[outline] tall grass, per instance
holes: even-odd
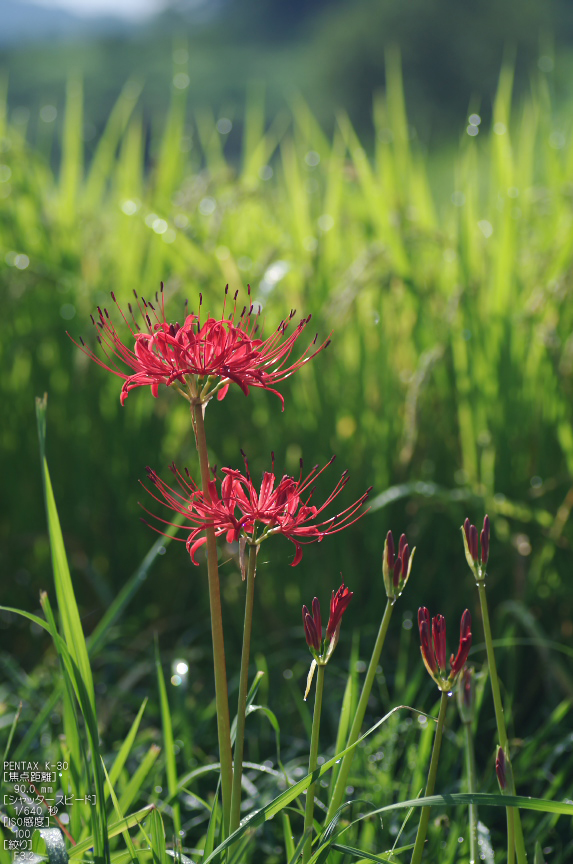
[[[57,652],[38,657],[48,644],[11,623],[3,663],[4,729],[11,727],[20,697],[25,702],[12,747],[23,758],[46,748],[62,756],[73,746],[82,772],[71,784],[106,783],[94,723],[99,722],[114,809],[73,811],[74,855],[88,851],[105,822],[114,856],[123,848],[114,838],[143,819],[125,812],[157,803],[171,839],[178,823],[208,855],[217,847],[220,814],[204,743],[210,737],[213,701],[165,687],[129,736],[144,697],[169,676],[155,669],[152,630],[160,630],[160,657],[191,659],[201,687],[206,664],[201,644],[206,596],[180,549],[156,561],[161,545],[127,582],[152,541],[137,519],[137,482],[146,465],[188,460],[191,453],[186,408],[132,395],[120,410],[116,387],[65,338],[64,329],[85,335],[89,313],[114,290],[121,300],[134,289],[149,296],[164,279],[173,319],[202,292],[217,312],[222,285],[253,286],[253,296],[267,308],[269,330],[290,307],[313,315],[320,335],[333,331],[333,347],[286,389],[287,408],[280,424],[271,422],[279,403],[262,393],[251,416],[237,392],[219,406],[220,426],[212,432],[213,463],[238,465],[241,445],[257,473],[271,448],[286,471],[296,468],[300,456],[319,463],[334,452],[351,473],[349,497],[374,484],[373,509],[351,535],[306,551],[315,592],[326,591],[340,568],[359,599],[347,618],[364,625],[365,609],[382,602],[379,537],[399,518],[418,548],[412,602],[457,611],[474,600],[458,551],[462,517],[489,511],[495,536],[492,596],[513,598],[494,607],[495,631],[504,635],[500,674],[507,683],[508,712],[524,735],[518,770],[532,796],[561,799],[570,793],[570,745],[562,730],[573,690],[569,655],[551,641],[573,634],[572,598],[567,582],[573,473],[571,291],[573,153],[567,127],[552,108],[547,82],[540,77],[522,106],[512,105],[510,69],[501,73],[492,127],[461,138],[451,153],[426,156],[410,135],[397,56],[389,55],[388,91],[374,102],[375,146],[368,154],[342,111],[329,138],[299,96],[289,114],[266,121],[262,90],[249,93],[238,157],[210,114],[193,114],[176,88],[164,129],[147,126],[138,112],[139,82],[126,83],[89,165],[83,158],[81,81],[70,79],[57,167],[0,110],[0,276],[3,300],[0,395],[7,410],[0,432],[4,484],[2,568],[12,595],[3,605],[30,608],[39,588],[51,589],[32,401],[34,394],[50,390],[49,462],[74,581],[74,602],[61,560],[57,596],[61,622],[35,620],[33,635],[49,627]],[[301,591],[285,543],[280,563],[258,565],[264,623],[255,624],[256,663],[268,673],[259,703],[268,711],[281,701],[292,732],[281,739],[284,768],[294,782],[304,761],[301,740],[311,718],[299,692],[306,661],[296,640]],[[424,785],[423,761],[431,746],[431,728],[395,714],[360,746],[353,772],[374,804],[414,799]],[[430,705],[411,641],[409,610],[380,675],[372,723],[398,693],[405,704]],[[274,713],[261,713],[246,752],[259,752],[249,776],[253,808],[273,799],[284,782],[275,757]],[[546,813],[524,822],[528,841],[554,847],[552,860],[565,862],[572,853],[563,818]],[[466,807],[459,805],[429,835],[443,862],[463,860]],[[390,813],[379,835],[376,819],[360,822],[349,831],[357,848],[391,849],[405,813]],[[81,632],[91,631],[124,585],[121,598],[95,635],[91,662],[103,688],[96,721]],[[230,549],[222,575],[229,626],[239,628],[239,571]],[[135,842],[162,858],[160,819],[148,813]],[[261,832],[265,861],[286,860],[274,822]],[[442,765],[444,788],[459,790],[458,753],[453,747]],[[490,706],[484,707],[477,746],[493,756]],[[349,673],[355,679],[374,632],[365,627]],[[78,698],[88,737],[73,737]],[[64,745],[50,719],[59,712],[67,735]],[[493,790],[493,775],[483,774],[480,788]],[[177,758],[157,750],[173,740]],[[294,854],[285,815],[286,851]],[[197,618],[182,615],[193,600]],[[151,562],[162,578],[146,578]],[[346,692],[356,700],[357,681]]]

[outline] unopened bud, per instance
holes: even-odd
[[[485,579],[485,570],[489,555],[490,525],[487,514],[484,519],[483,528],[479,534],[477,528],[466,518],[462,527],[462,534],[466,559],[477,581]]]
[[[487,514],[485,514],[483,528],[480,535],[481,547],[481,561],[483,565],[486,565],[489,557],[489,549],[490,529],[489,518]]]
[[[507,785],[505,752],[501,746],[499,746],[497,751],[495,767],[496,767],[496,773],[499,785],[502,792],[506,789]]]
[[[405,533],[401,535],[396,556],[395,548],[392,534],[390,530],[386,537],[383,554],[382,568],[385,587],[388,599],[393,602],[401,595],[408,580],[410,574],[415,548],[410,551]]]

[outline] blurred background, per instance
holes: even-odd
[[[307,716],[299,694],[308,667],[299,610],[315,593],[325,602],[342,577],[355,592],[342,645],[360,628],[360,653],[367,656],[385,602],[381,571],[382,540],[389,527],[417,546],[413,575],[395,614],[380,693],[392,698],[395,676],[421,675],[414,618],[422,603],[457,620],[467,605],[478,620],[474,587],[465,563],[459,528],[467,514],[478,526],[487,510],[492,520],[491,592],[494,629],[512,650],[501,649],[500,668],[515,703],[515,726],[524,737],[573,694],[570,659],[557,644],[572,645],[571,510],[573,503],[573,356],[572,317],[573,150],[571,144],[573,8],[567,1],[349,0],[303,2],[90,0],[32,3],[0,0],[0,264],[2,376],[0,568],[2,603],[37,612],[39,589],[52,590],[33,400],[48,391],[47,455],[84,628],[90,634],[123,588],[127,593],[97,661],[103,720],[111,740],[150,685],[156,631],[166,659],[183,657],[193,668],[186,709],[212,698],[205,567],[193,568],[182,543],[156,549],[145,575],[136,572],[156,538],[140,521],[145,465],[164,473],[172,459],[197,471],[188,413],[176,393],[134,391],[120,408],[120,380],[88,361],[65,334],[94,343],[89,314],[113,292],[126,305],[133,289],[150,298],[164,280],[168,319],[182,318],[185,297],[193,308],[201,290],[212,313],[221,311],[223,288],[252,288],[269,332],[291,308],[314,316],[310,338],[332,336],[332,345],[283,386],[285,412],[271,394],[233,392],[206,412],[212,463],[241,467],[240,446],[247,452],[254,477],[267,468],[274,449],[278,473],[325,462],[336,452],[338,460],[321,478],[316,497],[326,496],[345,467],[351,479],[333,509],[343,509],[372,484],[371,511],[351,529],[305,549],[302,564],[291,570],[292,547],[279,538],[263,547],[257,580],[254,654],[299,739]],[[38,669],[47,643],[30,623],[1,612],[2,662],[12,695],[32,679],[30,711],[48,681]],[[243,594],[235,549],[221,548],[221,575],[232,687],[236,686]],[[131,695],[116,702],[118,681]],[[343,687],[347,653],[339,649]],[[474,660],[484,662],[478,635]]]

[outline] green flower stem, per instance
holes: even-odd
[[[323,694],[325,667],[324,665],[318,665],[313,720],[310,750],[308,774],[312,773],[317,768],[319,738],[319,734]],[[303,850],[303,864],[307,864],[311,856],[312,846],[312,833],[314,810],[314,804],[315,782],[308,786],[305,809],[304,830],[309,832],[309,836],[305,843]]]
[[[223,836],[227,837],[230,821],[230,816],[232,785],[232,759],[228,694],[218,568],[217,549],[214,528],[206,528],[209,594],[214,664],[215,690],[219,749],[221,768],[221,780],[223,815]],[[209,465],[202,404],[194,403],[192,407],[197,449],[199,457],[203,496],[210,502],[209,481]]]
[[[485,587],[485,581],[478,581],[477,584],[482,616],[488,663],[498,734],[501,746],[505,753],[505,758],[509,763],[509,748],[502,701],[495,659]],[[527,859],[519,810],[513,809],[513,827],[518,864],[526,864]],[[513,773],[510,766],[507,772],[508,778],[508,794],[516,795],[513,777]],[[510,833],[510,815],[508,807],[508,837]]]
[[[464,738],[466,762],[467,784],[467,791],[470,793],[477,791],[474,746],[473,742],[472,723],[467,721],[464,725]],[[476,864],[479,860],[479,855],[477,843],[477,805],[473,802],[469,804],[469,823],[470,845],[470,864]]]
[[[442,690],[436,730],[426,788],[425,793],[425,797],[433,795],[435,785],[445,717],[448,700],[448,693]],[[411,860],[411,864],[420,864],[422,858],[429,820],[431,807],[423,807],[421,813],[416,840]]]
[[[237,717],[233,772],[230,824],[231,833],[239,827],[240,815],[242,768],[244,748],[244,739],[246,715],[246,705],[248,690],[248,676],[253,609],[254,587],[256,570],[257,546],[250,544],[247,576],[244,626]]]
[[[355,743],[359,736],[366,711],[382,649],[384,644],[393,609],[393,605],[388,599],[368,668],[355,714],[346,745],[348,747]],[[356,749],[355,748],[345,755],[340,766],[336,782],[326,816],[326,824],[332,820],[337,810],[342,803],[345,792],[348,777]]]
[[[514,816],[520,812],[513,808],[507,808],[508,842],[507,864],[514,864],[515,858],[515,830],[514,832],[515,823]]]

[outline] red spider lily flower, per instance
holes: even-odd
[[[332,596],[330,606],[330,614],[324,643],[322,637],[322,625],[319,601],[315,596],[312,602],[312,615],[305,605],[302,609],[302,615],[306,641],[313,658],[307,678],[304,700],[306,700],[310,691],[315,670],[319,666],[326,666],[329,661],[338,642],[342,617],[352,599],[353,593],[342,583],[340,587],[336,592],[332,591]]]
[[[203,298],[200,294],[199,314],[188,313],[183,323],[168,323],[165,316],[163,284],[154,304],[134,294],[143,325],[138,324],[132,304],[128,304],[129,315],[124,314],[112,291],[112,299],[130,332],[133,347],[124,344],[112,321],[107,309],[98,307],[99,318],[92,317],[98,341],[107,360],[102,360],[80,339],[79,346],[89,358],[124,380],[120,398],[123,405],[130,391],[136,387],[150,385],[153,396],[158,397],[159,384],[172,385],[192,403],[206,402],[216,394],[219,400],[223,399],[231,382],[236,382],[247,396],[251,387],[263,388],[277,394],[284,408],[283,396],[273,388],[328,346],[330,339],[316,347],[317,336],[295,361],[290,360],[296,341],[311,320],[311,315],[301,321],[288,336],[286,332],[295,314],[294,310],[267,339],[262,339],[259,330],[260,309],[250,302],[250,286],[248,290],[248,305],[238,314],[236,291],[232,311],[226,315],[227,285],[221,319],[209,317],[202,323],[200,312]],[[132,375],[117,365],[115,357],[132,370]]]
[[[466,609],[462,615],[460,627],[460,640],[458,652],[456,656],[452,654],[450,658],[450,673],[446,676],[446,624],[445,619],[442,615],[438,615],[431,620],[427,607],[420,607],[418,614],[418,620],[421,644],[421,652],[424,663],[429,673],[441,690],[449,691],[457,680],[467,660],[472,641],[470,612]]]
[[[460,639],[458,651],[456,655],[452,654],[450,657],[451,676],[457,677],[465,665],[471,646],[472,639],[471,626],[471,614],[467,608],[462,615],[460,626]],[[444,622],[444,637],[445,635],[445,620]]]
[[[354,594],[342,583],[337,592],[332,591],[330,607],[330,614],[326,632],[327,639],[332,639],[339,630],[342,616],[346,610]]]
[[[217,536],[225,534],[228,542],[238,541],[243,523],[235,516],[236,509],[232,489],[232,480],[226,476],[221,483],[221,495],[217,489],[217,485],[214,479],[208,482],[210,498],[209,502],[186,469],[184,477],[174,463],[170,467],[182,491],[174,490],[160,478],[158,474],[148,466],[146,470],[149,481],[154,484],[162,498],[147,490],[156,501],[167,506],[172,510],[185,516],[191,524],[182,526],[190,532],[185,542],[192,561],[197,566],[199,562],[195,558],[195,551],[207,540],[204,536],[197,539],[209,527],[213,527]],[[150,513],[153,518],[166,525],[175,524]]]
[[[431,631],[431,621],[429,613],[426,607],[420,607],[418,614],[418,620],[421,644],[421,649],[422,657],[430,675],[434,675],[437,671],[437,665],[433,647]]]
[[[326,665],[338,641],[342,617],[354,595],[343,583],[336,592],[332,591],[329,620],[327,625],[325,642],[323,645],[320,605],[317,597],[313,599],[311,615],[306,605],[302,607],[302,615],[306,641],[318,665]]]
[[[466,558],[470,567],[477,579],[481,579],[485,578],[485,570],[489,556],[490,530],[490,523],[488,515],[484,517],[483,527],[479,536],[480,543],[478,548],[478,532],[476,527],[466,518],[462,527],[462,534]]]
[[[309,611],[306,605],[303,605],[302,612],[303,624],[308,647],[319,655],[322,650],[322,625],[320,611],[319,600],[315,597],[312,603],[312,615]]]
[[[382,570],[385,587],[388,599],[393,602],[401,595],[410,576],[415,547],[410,551],[406,536],[402,533],[399,543],[398,554],[396,555],[392,532],[388,531],[384,545]]]
[[[439,614],[432,619],[432,634],[434,645],[434,649],[438,667],[441,673],[446,672],[446,660],[447,656],[446,641],[446,623],[443,615]]]
[[[192,560],[196,565],[195,552],[206,540],[204,532],[207,527],[213,527],[217,536],[225,534],[229,543],[244,535],[250,544],[258,545],[269,536],[281,533],[295,545],[295,555],[291,566],[296,566],[302,558],[302,544],[322,541],[324,537],[342,530],[361,518],[364,512],[356,515],[369,494],[370,488],[354,503],[336,515],[326,519],[320,519],[321,514],[340,493],[348,481],[348,472],[344,472],[332,492],[319,507],[311,504],[315,481],[333,461],[334,457],[320,471],[316,465],[304,480],[301,471],[298,479],[285,475],[277,482],[274,472],[274,454],[272,471],[264,472],[260,488],[254,487],[245,458],[246,474],[230,468],[222,468],[221,494],[217,490],[217,480],[209,481],[210,502],[206,499],[187,471],[185,478],[173,464],[171,468],[184,494],[173,490],[161,480],[154,471],[148,468],[148,477],[171,509],[187,517],[192,524],[184,526],[191,532],[186,541]]]

